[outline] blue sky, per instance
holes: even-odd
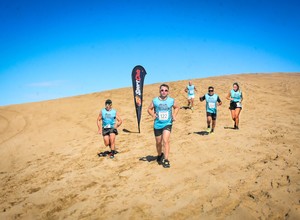
[[[204,0],[192,1],[172,0],[138,0],[115,1],[111,0],[68,0],[0,0],[0,106],[5,105],[38,101],[89,93],[131,86],[131,71],[135,65],[143,65],[148,73],[145,80],[145,84],[239,73],[274,72],[300,72],[300,45],[299,41],[300,31],[300,7],[296,0]]]

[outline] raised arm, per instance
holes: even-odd
[[[199,98],[200,102],[204,101],[205,99],[205,95]]]

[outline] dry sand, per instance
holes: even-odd
[[[158,84],[144,86],[144,104],[140,134],[136,133],[137,126],[131,88],[126,88],[43,102],[0,107],[0,176],[1,180],[0,203],[0,219],[186,219],[300,219],[300,104],[300,74],[243,74],[192,80],[199,91],[196,97],[195,111],[187,110],[180,110],[171,137],[170,169],[165,169],[154,161],[141,161],[140,158],[155,159],[156,153],[152,127],[153,123],[146,110],[153,97],[158,96]],[[118,155],[113,159],[96,157],[97,151],[104,149],[101,136],[97,134],[96,119],[107,98],[111,98],[123,121],[117,137]],[[206,129],[205,104],[198,101],[199,96],[206,92],[209,85],[215,86],[215,91],[224,103],[219,108],[216,131],[214,135],[199,135]],[[240,131],[225,128],[233,125],[228,108],[229,102],[225,98],[235,80],[239,82],[244,95],[243,109],[241,113]],[[183,90],[189,81],[170,82],[170,96],[175,98],[182,105],[186,105],[186,95]],[[131,131],[126,133],[123,129]]]

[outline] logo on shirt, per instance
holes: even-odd
[[[210,102],[214,102],[216,100],[212,97],[208,97],[208,101]]]
[[[158,109],[161,110],[168,110],[169,108],[167,104],[159,104]]]
[[[105,114],[105,118],[109,119],[113,118],[111,114],[107,113]]]

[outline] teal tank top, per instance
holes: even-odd
[[[172,110],[174,103],[174,99],[168,96],[166,100],[160,100],[159,97],[157,97],[153,99],[154,111],[156,115],[156,119],[154,121],[154,128],[157,129],[161,129],[168,125],[172,125]]]
[[[231,98],[233,98],[233,102],[240,102],[242,97],[242,93],[239,89],[239,91],[235,91],[232,89],[230,93],[231,94]]]
[[[190,86],[189,84],[187,87],[188,91],[188,95],[194,95],[195,91],[194,90],[195,86],[193,85]]]
[[[102,127],[105,128],[114,128],[114,126],[116,119],[116,110],[112,109],[109,111],[108,112],[105,108],[101,110],[102,114]]]
[[[218,96],[219,95],[215,94],[211,96],[208,94],[205,95],[206,105],[206,111],[210,113],[216,114],[217,112],[217,104]]]

